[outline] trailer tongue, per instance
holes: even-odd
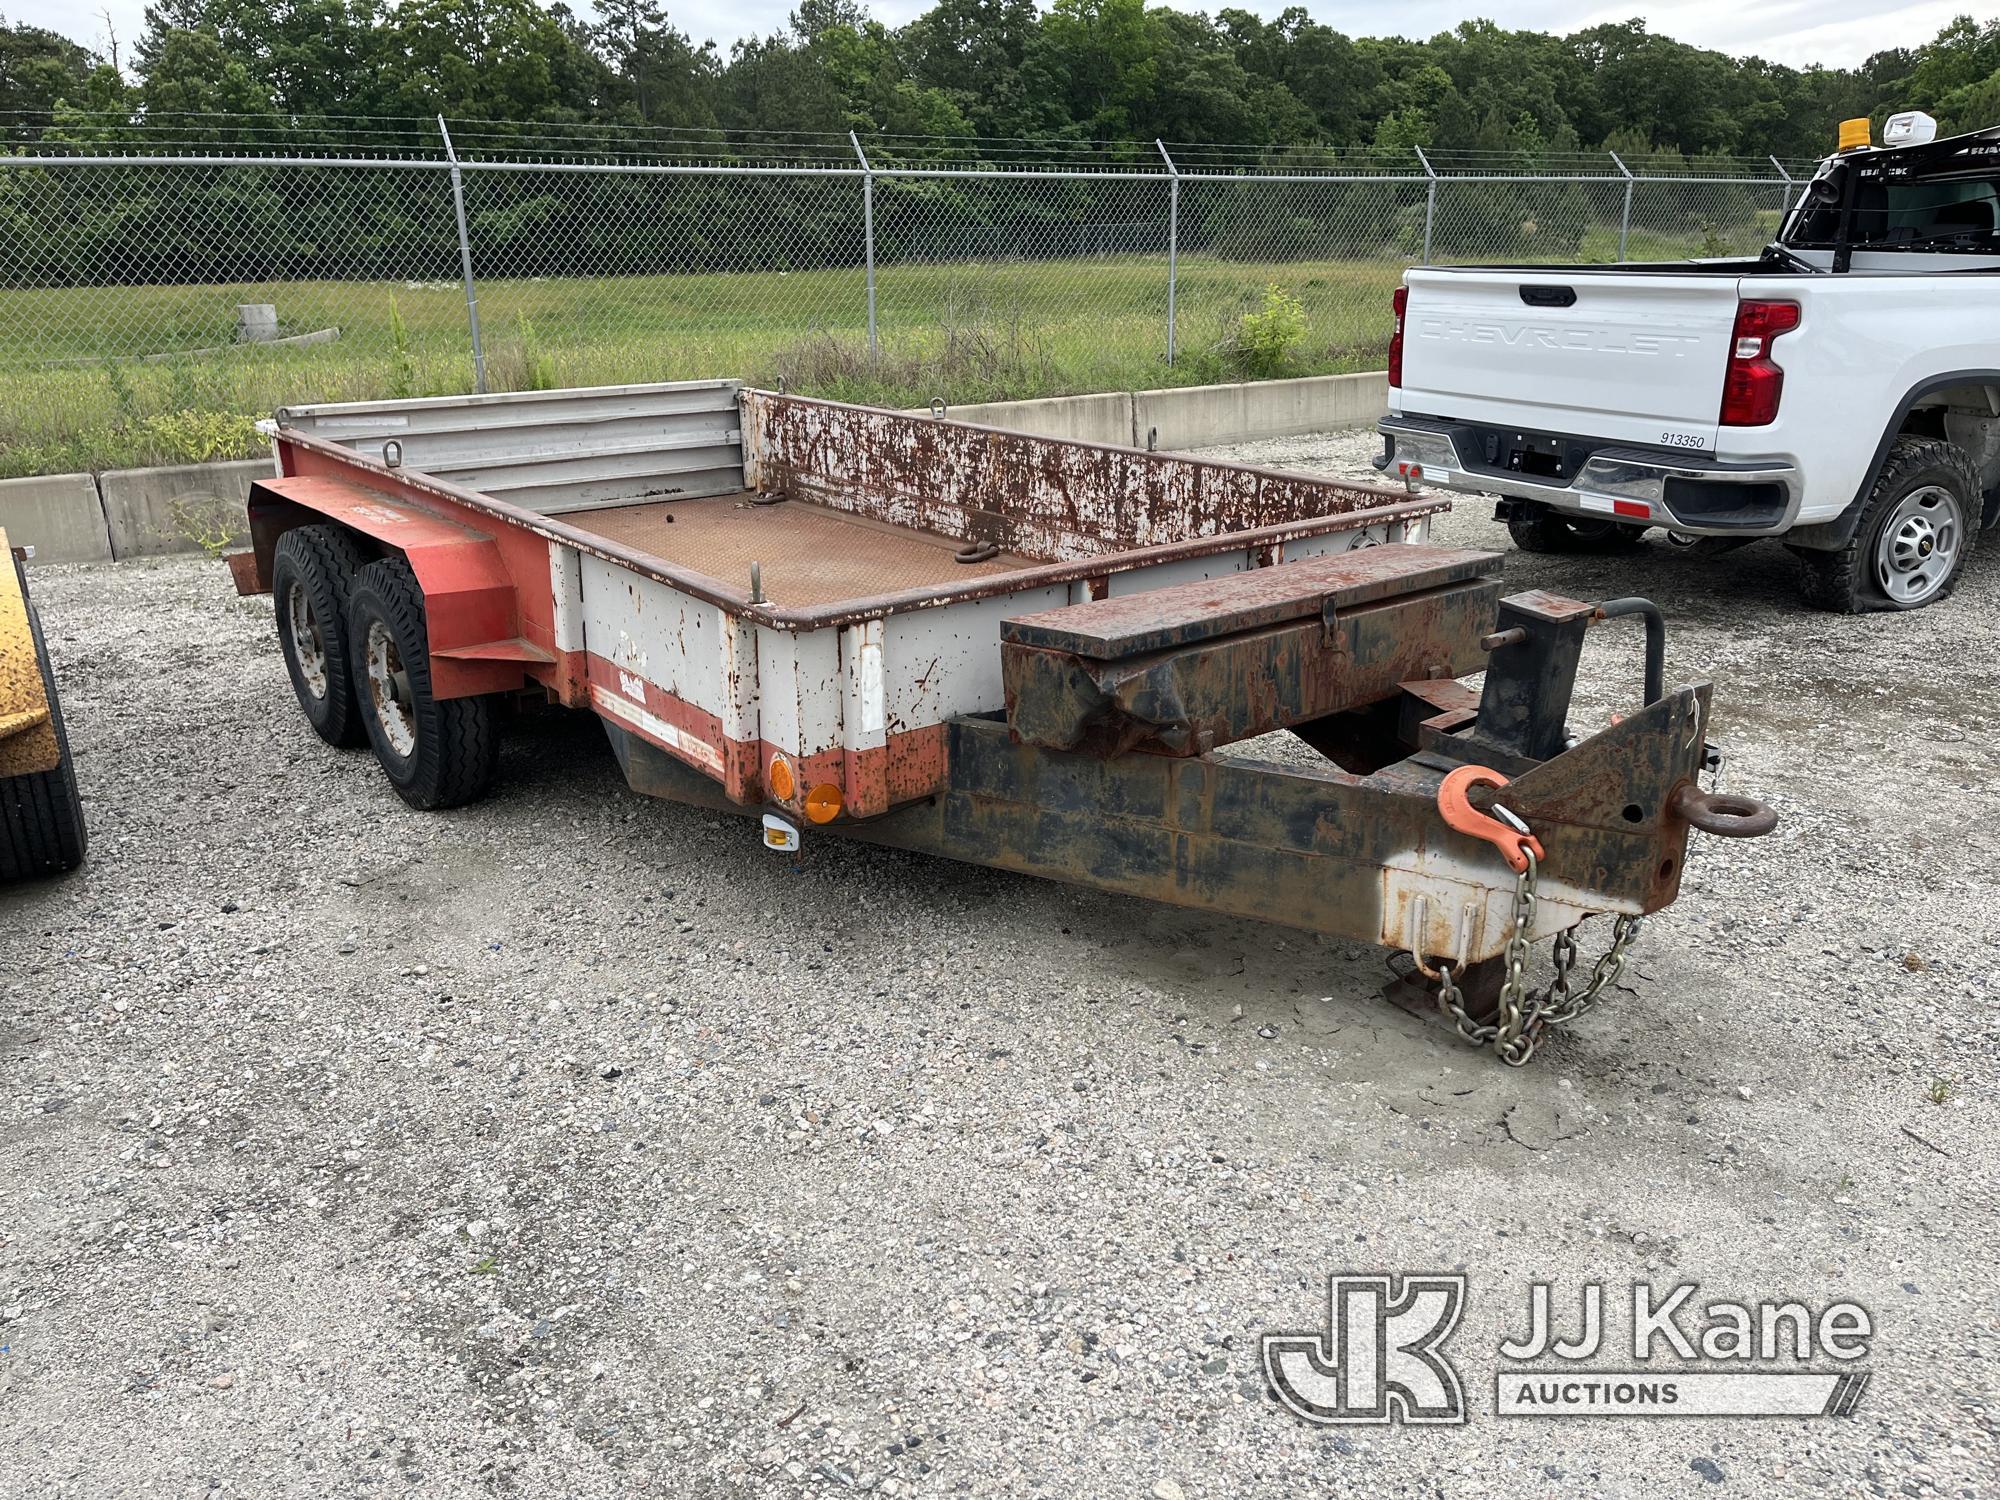
[[[1549,1026],[1573,1022],[1615,982],[1639,919],[1676,897],[1689,829],[1754,836],[1776,823],[1767,807],[1702,791],[1709,685],[1661,690],[1657,612],[1649,620],[1644,702],[1600,732],[1572,744],[1566,719],[1585,633],[1634,607],[1502,593],[1497,556],[1414,545],[1438,504],[1389,491],[708,384],[300,409],[280,414],[280,476],[254,487],[245,587],[279,585],[279,631],[303,706],[326,738],[344,690],[399,793],[419,807],[469,800],[491,774],[495,703],[526,688],[598,714],[635,790],[762,816],[770,846],[795,850],[822,830],[1199,909],[1252,917],[1410,952],[1460,1034],[1520,1064]],[[1582,988],[1570,984],[1576,926],[1599,913],[1615,918],[1609,951]],[[1556,982],[1531,994],[1524,979],[1529,943],[1555,939]],[[440,477],[435,470],[482,471],[484,494]]]

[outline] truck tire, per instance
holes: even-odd
[[[1537,502],[1514,500],[1507,503],[1506,526],[1516,546],[1525,552],[1550,554],[1608,553],[1632,550],[1641,545],[1645,528],[1608,521],[1584,520],[1567,516]]]
[[[426,619],[422,591],[407,560],[395,556],[371,563],[355,577],[349,599],[347,621],[351,671],[362,720],[378,762],[403,801],[420,810],[442,810],[474,801],[489,789],[497,766],[498,730],[490,697],[435,699],[431,686]]]
[[[1898,437],[1867,499],[1851,539],[1842,547],[1828,552],[1794,548],[1800,558],[1800,589],[1813,608],[1843,614],[1920,608],[1950,595],[1976,540],[1982,493],[1977,473],[1965,452],[1949,442],[1917,436]]]
[[[353,537],[340,527],[312,524],[287,531],[276,545],[272,570],[272,586],[278,635],[285,664],[301,708],[319,737],[334,747],[355,747],[366,741],[350,667],[346,625],[348,597],[354,577],[368,561]]]
[[[39,877],[75,870],[83,861],[87,846],[87,833],[63,716],[38,614],[31,605],[27,608],[30,632],[60,757],[57,766],[47,771],[0,779],[0,881]]]

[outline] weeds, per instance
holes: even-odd
[[[389,394],[396,398],[407,398],[416,395],[416,373],[408,327],[402,317],[395,297],[392,293],[388,300],[388,330],[390,341],[389,380]]]
[[[1258,308],[1241,316],[1223,348],[1226,356],[1239,372],[1248,378],[1270,378],[1284,374],[1293,367],[1295,351],[1305,338],[1309,322],[1302,302],[1277,283],[1266,285]]]
[[[1957,1080],[1948,1076],[1935,1076],[1926,1087],[1926,1097],[1933,1105],[1942,1106],[1950,1102],[1957,1094]]]

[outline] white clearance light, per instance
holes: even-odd
[[[1934,118],[1920,111],[1910,111],[1897,114],[1889,118],[1883,129],[1882,140],[1885,147],[1926,144],[1936,139],[1938,126]]]

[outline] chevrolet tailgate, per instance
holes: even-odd
[[[1390,391],[1391,411],[1701,452],[1714,452],[1723,382],[1738,298],[1738,277],[1697,272],[1650,274],[1576,268],[1528,269],[1411,269],[1405,327],[1402,389]]]

